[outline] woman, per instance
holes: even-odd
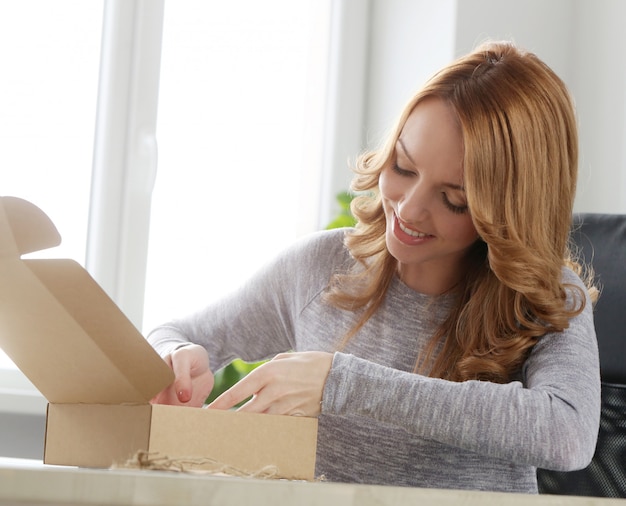
[[[568,238],[577,173],[577,132],[572,103],[563,82],[535,56],[506,43],[488,43],[442,70],[409,102],[385,145],[361,157],[355,171],[353,211],[358,220],[356,229],[320,232],[298,242],[238,291],[194,315],[155,329],[148,339],[175,371],[176,383],[155,398],[155,402],[201,406],[213,385],[212,373],[237,357],[251,361],[275,356],[213,402],[209,408],[228,409],[252,395],[242,411],[319,417],[317,472],[332,481],[537,493],[536,467],[569,470],[585,467],[593,456],[599,421],[599,368],[591,305],[594,290],[578,278],[579,267],[569,254]]]

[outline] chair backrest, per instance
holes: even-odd
[[[608,214],[579,214],[574,216],[572,231],[573,242],[580,250],[581,260],[593,267],[596,281],[601,291],[600,297],[594,309],[594,319],[599,348],[602,389],[601,425],[594,457],[590,465],[585,469],[568,473],[538,470],[539,493],[610,497],[626,497],[626,215]]]

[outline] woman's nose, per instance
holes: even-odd
[[[431,202],[431,198],[426,190],[425,185],[417,183],[408,188],[403,197],[398,204],[398,213],[400,218],[408,223],[421,221],[427,217],[430,213]]]

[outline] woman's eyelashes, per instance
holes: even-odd
[[[415,174],[414,172],[400,168],[397,164],[393,164],[393,171],[397,173],[399,175],[407,177],[414,176]]]
[[[441,193],[443,203],[448,210],[456,214],[465,214],[468,210],[468,205],[459,205],[452,203],[445,192]],[[394,172],[401,176],[406,177],[412,177],[416,175],[416,173],[409,170],[403,169],[394,163],[392,167]]]
[[[442,199],[444,203],[445,206],[452,212],[456,214],[462,214],[467,212],[468,210],[468,206],[466,205],[456,205],[451,202],[445,192],[442,192]]]

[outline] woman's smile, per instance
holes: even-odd
[[[402,242],[408,245],[415,245],[422,244],[427,241],[436,238],[433,235],[422,232],[410,227],[402,222],[394,211],[393,215],[394,219],[392,223],[392,230],[395,236]]]

